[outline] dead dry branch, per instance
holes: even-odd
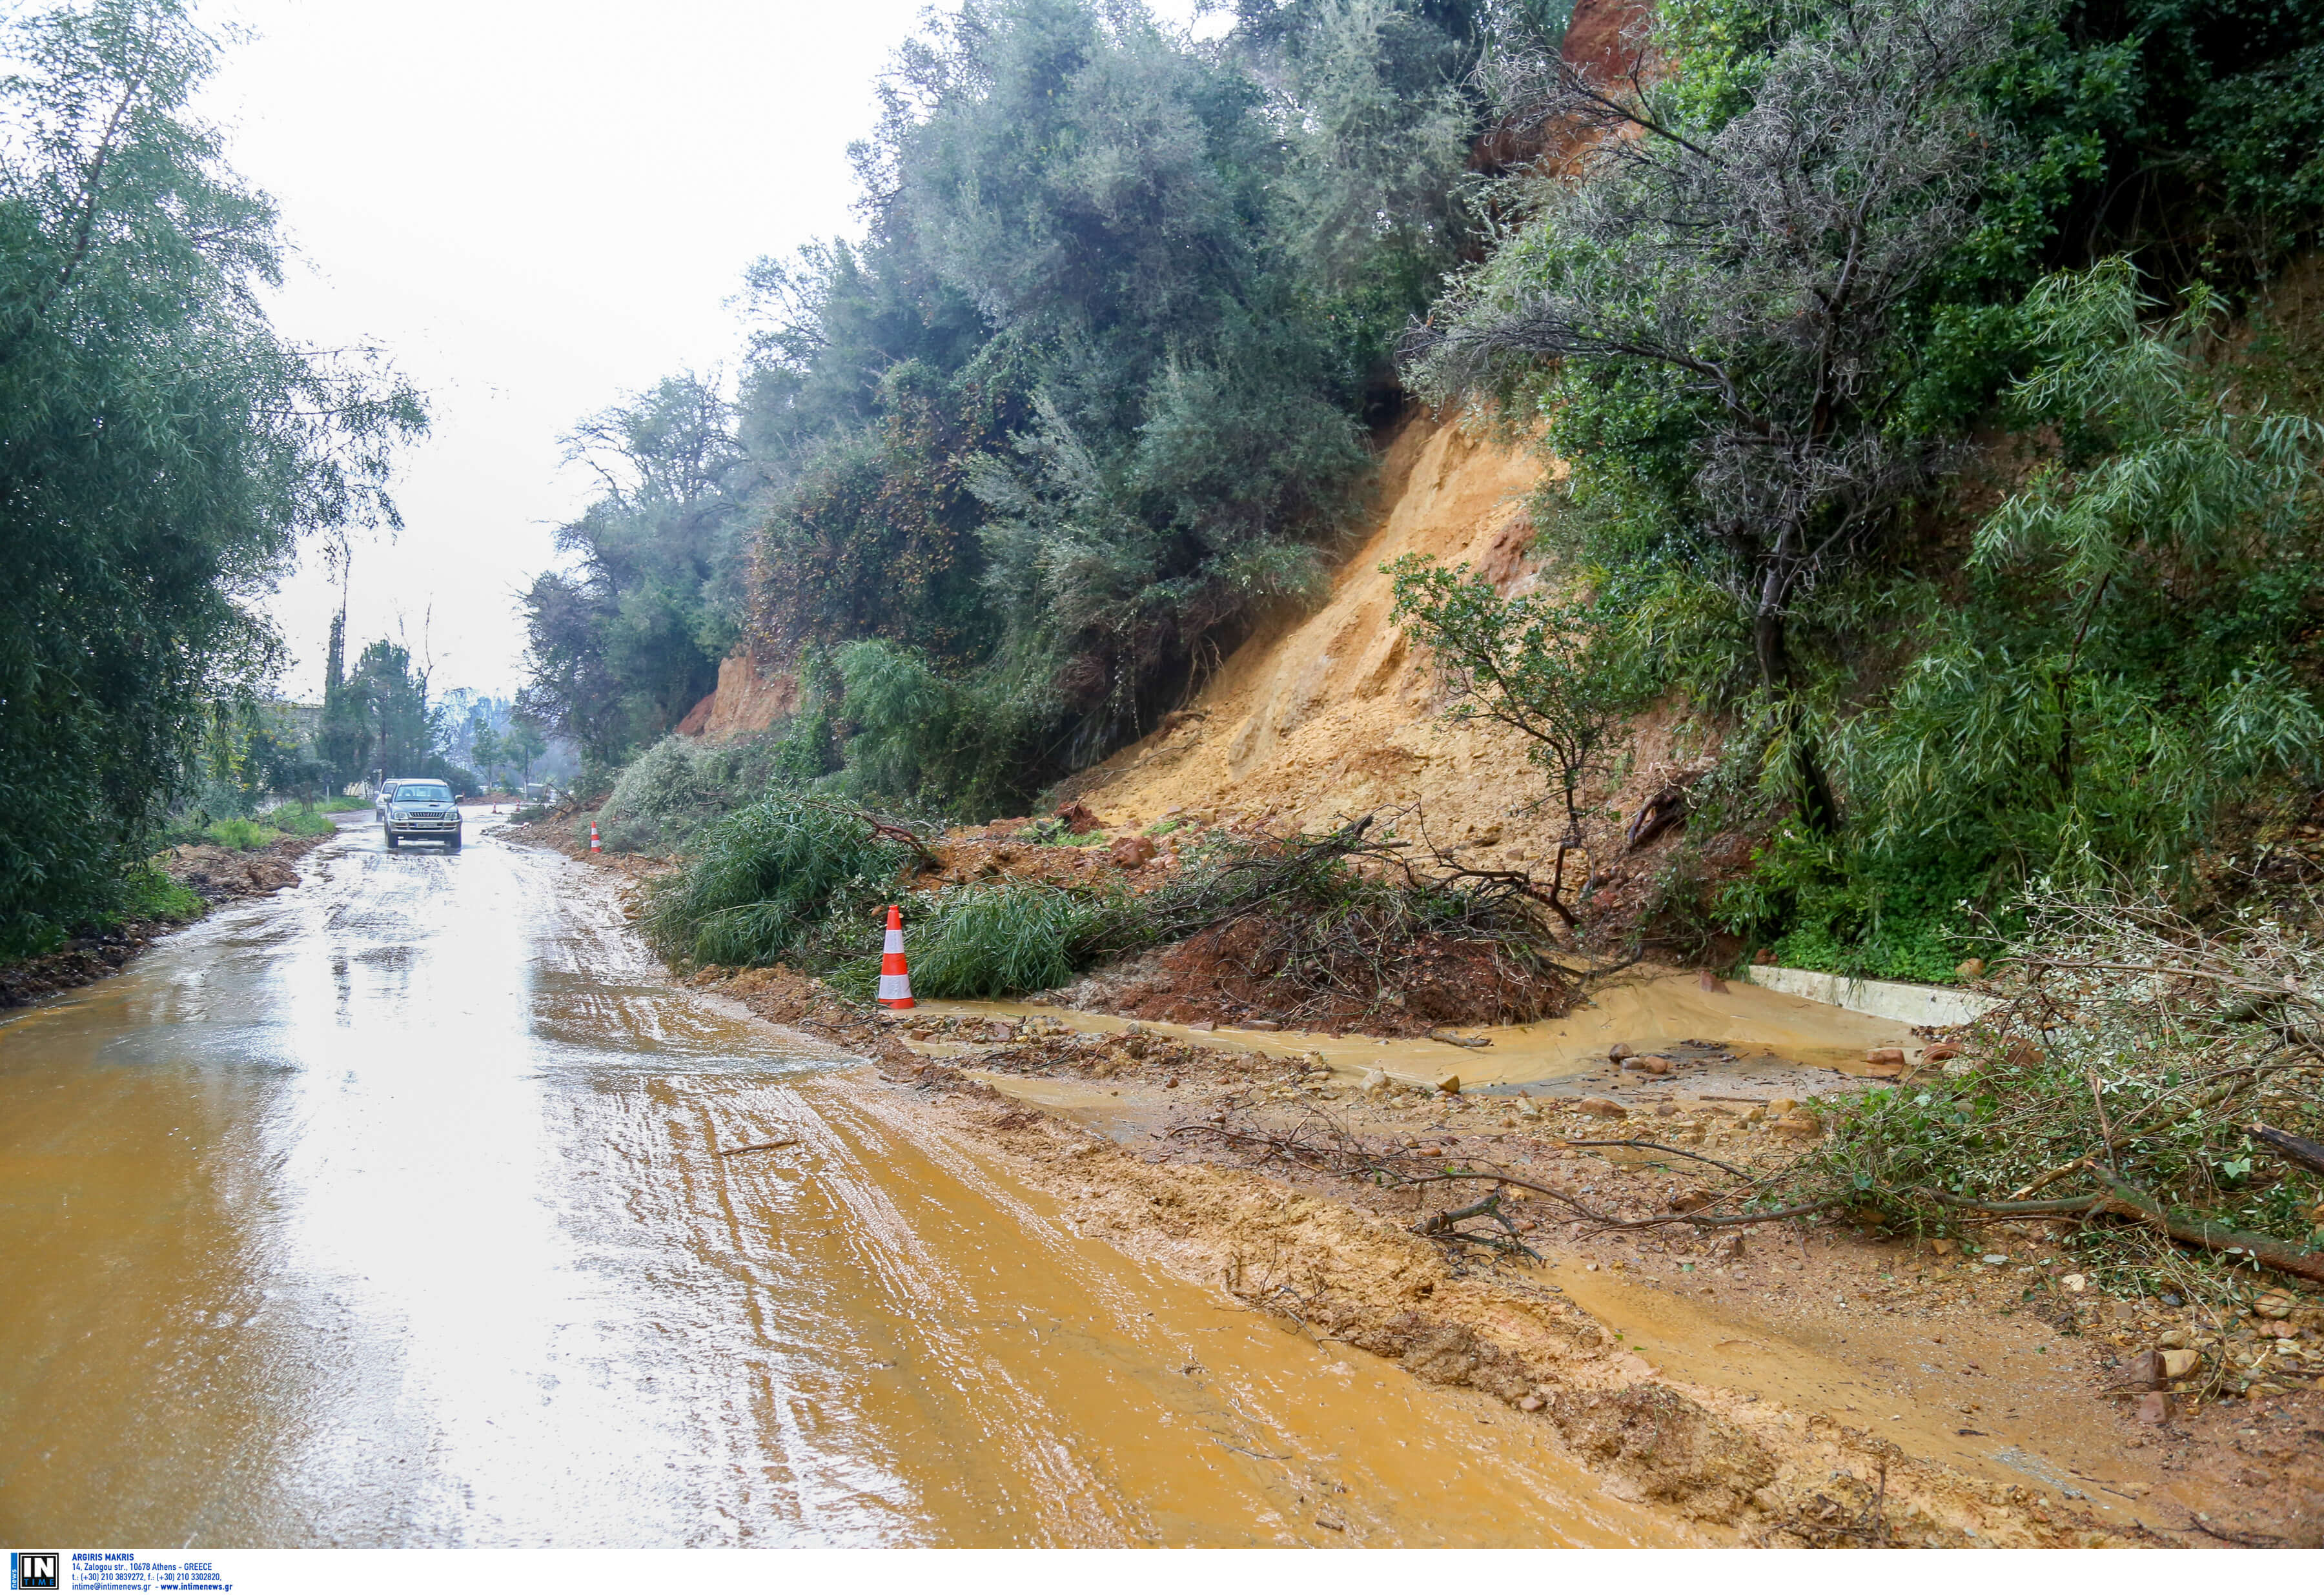
[[[1592,1233],[1684,1227],[1709,1231],[1788,1221],[1847,1205],[1845,1198],[1775,1206],[1763,1205],[1775,1183],[1697,1154],[1640,1140],[1558,1142],[1573,1149],[1618,1147],[1648,1150],[1712,1165],[1732,1176],[1737,1184],[1692,1211],[1629,1214],[1603,1210],[1579,1193],[1520,1174],[1495,1161],[1447,1157],[1435,1148],[1406,1148],[1382,1138],[1367,1138],[1317,1105],[1303,1104],[1286,1120],[1266,1118],[1238,1095],[1214,1107],[1207,1119],[1176,1125],[1163,1134],[1166,1142],[1216,1148],[1252,1170],[1293,1170],[1388,1193],[1407,1193],[1425,1205],[1425,1194],[1442,1188],[1453,1197],[1452,1206],[1421,1216],[1413,1231],[1443,1244],[1524,1249],[1521,1232],[1502,1206],[1505,1194],[1520,1193],[1544,1199]],[[1486,1194],[1462,1201],[1465,1187],[1480,1187]]]
[[[1965,1056],[1939,1077],[1868,1094],[1829,1113],[1834,1131],[1797,1170],[1788,1194],[1804,1200],[1850,1191],[1892,1224],[1929,1230],[2034,1220],[2061,1228],[2086,1264],[2152,1276],[2216,1296],[2241,1287],[2227,1270],[2182,1275],[2196,1254],[2249,1277],[2255,1268],[2324,1283],[2324,902],[2280,903],[2216,922],[2200,922],[2160,897],[2120,884],[2107,889],[2040,890],[2026,902],[2027,929],[2000,950],[1999,1007],[1964,1035]]]

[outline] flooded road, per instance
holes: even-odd
[[[668,982],[626,931],[607,877],[554,854],[503,844],[475,817],[465,853],[384,852],[366,827],[310,855],[299,889],[222,909],[108,981],[0,1021],[0,1257],[12,1304],[0,1332],[0,1538],[70,1545],[874,1544],[1610,1544],[1683,1542],[1683,1531],[1607,1495],[1495,1402],[1424,1386],[1363,1353],[1307,1341],[1073,1231],[1068,1217],[856,1065]]]

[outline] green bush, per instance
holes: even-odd
[[[906,898],[907,944],[915,995],[940,999],[995,999],[1044,990],[1065,983],[1089,961],[1092,934],[1106,917],[1105,902],[1093,895],[1032,882],[956,887]],[[869,954],[843,963],[830,976],[831,984],[846,995],[868,999],[876,990],[880,959]],[[875,945],[871,921],[866,923],[865,945]]]
[[[264,816],[264,823],[289,835],[302,837],[318,837],[334,835],[338,828],[324,810],[285,806]]]
[[[657,889],[643,917],[648,940],[678,963],[759,965],[782,962],[824,976],[844,995],[868,1000],[876,991],[886,906],[903,906],[915,993],[936,999],[1002,998],[1056,987],[1103,960],[1166,945],[1250,917],[1267,923],[1265,970],[1310,1003],[1390,1000],[1398,970],[1423,936],[1491,944],[1511,966],[1543,977],[1537,917],[1505,892],[1449,881],[1389,880],[1407,863],[1392,828],[1360,824],[1332,834],[1220,841],[1153,891],[1069,890],[1027,879],[914,890],[906,875],[917,854],[899,825],[807,794],[785,790],[712,825],[683,872]]]
[[[890,899],[898,875],[913,853],[907,844],[881,835],[852,812],[796,792],[769,797],[713,824],[702,835],[687,869],[656,891],[642,919],[647,939],[665,956],[681,962],[737,965],[765,964],[788,959],[815,964],[830,957],[828,929]]]
[[[208,909],[207,902],[191,890],[160,871],[148,867],[132,871],[123,881],[123,897],[117,918],[183,923],[198,917]]]
[[[251,851],[267,845],[276,838],[276,834],[256,821],[238,817],[214,821],[200,831],[201,838],[210,844],[237,851]]]
[[[1971,855],[1923,853],[1909,858],[1869,859],[1841,841],[1814,837],[1787,826],[1755,854],[1752,874],[1722,889],[1714,902],[1713,919],[1753,945],[1766,945],[1782,964],[1858,977],[1949,983],[1986,928],[1973,921],[1970,905],[1986,895],[1992,872]]]
[[[1028,694],[1021,695],[990,672],[954,681],[939,673],[924,656],[882,641],[855,642],[838,650],[834,662],[844,692],[841,715],[853,731],[844,746],[847,768],[841,784],[871,797],[982,816],[1019,810],[1029,796],[1025,777],[1040,767],[1034,742],[1039,724]]]
[[[707,825],[764,793],[781,745],[779,738],[760,738],[721,746],[672,734],[651,746],[621,770],[596,817],[604,847],[613,852],[668,853],[684,851]]]

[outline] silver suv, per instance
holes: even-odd
[[[462,844],[462,817],[446,782],[430,779],[406,779],[383,782],[376,807],[388,848],[394,851],[405,841],[433,841],[445,843],[450,851],[458,851]]]

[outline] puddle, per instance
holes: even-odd
[[[1657,1096],[1709,1091],[1766,1098],[1805,1094],[1796,1088],[1800,1070],[1823,1072],[1827,1085],[1845,1083],[1833,1075],[1862,1075],[1870,1047],[1919,1046],[1907,1026],[1739,982],[1705,991],[1697,974],[1655,973],[1609,984],[1587,1005],[1561,1019],[1521,1026],[1459,1028],[1457,1034],[1491,1043],[1474,1049],[1434,1041],[1219,1028],[1213,1031],[1025,1002],[922,1000],[920,1014],[1037,1015],[1084,1032],[1113,1033],[1131,1027],[1214,1046],[1282,1056],[1319,1054],[1336,1073],[1355,1078],[1373,1067],[1417,1083],[1455,1074],[1467,1093],[1510,1096],[1545,1087]],[[1610,1067],[1606,1050],[1618,1041],[1638,1052],[1673,1056],[1682,1066],[1669,1076],[1645,1076]]]

